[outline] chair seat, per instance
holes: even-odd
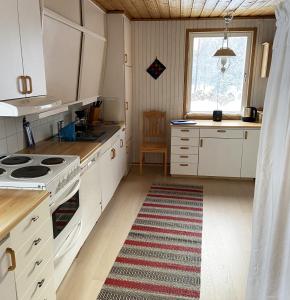
[[[152,143],[146,142],[141,145],[141,151],[145,152],[149,152],[153,151],[152,152],[156,151],[159,152],[163,152],[167,151],[167,144],[165,143]]]

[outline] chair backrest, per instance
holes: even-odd
[[[146,111],[148,112],[143,112],[143,139],[145,140],[148,138],[166,138],[166,112],[154,111]]]

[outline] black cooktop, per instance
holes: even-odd
[[[42,163],[44,165],[57,165],[63,163],[65,160],[63,158],[57,157],[52,157],[42,160],[41,164]]]
[[[2,168],[0,168],[0,175],[4,175],[2,174],[6,173],[6,170]]]
[[[30,178],[34,178],[41,177],[47,175],[50,170],[51,169],[45,166],[28,166],[26,167],[18,168],[11,173],[11,176],[15,178],[25,178],[29,179]]]
[[[7,165],[17,165],[26,163],[32,160],[30,159],[32,158],[25,156],[9,156],[11,157],[6,158],[1,161],[2,164]]]

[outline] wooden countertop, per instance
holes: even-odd
[[[49,140],[43,141],[38,143],[33,147],[24,149],[18,153],[27,154],[37,154],[58,155],[76,155],[80,157],[81,162],[87,158],[102,145],[102,143],[94,142],[60,142],[54,138]]]
[[[224,120],[220,122],[215,122],[211,120],[193,120],[197,123],[195,124],[176,125],[172,125],[170,126],[177,127],[190,127],[209,128],[215,128],[219,127],[228,128],[240,128],[257,129],[261,128],[262,124],[261,123],[245,122],[244,122],[240,120]]]
[[[0,240],[6,236],[13,228],[35,208],[44,200],[48,197],[49,193],[46,191],[29,191],[4,189],[0,191]]]

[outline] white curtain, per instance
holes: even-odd
[[[290,1],[286,0],[286,2],[279,4],[276,10],[277,30],[273,47],[273,58],[268,83],[264,108],[264,114],[263,127],[261,132],[260,151],[258,159],[257,175],[254,205],[252,249],[248,281],[247,300],[290,300]]]

